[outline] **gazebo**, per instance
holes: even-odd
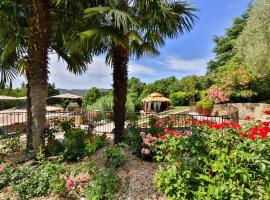
[[[170,102],[172,102],[167,98],[165,97],[161,94],[157,92],[155,92],[149,95],[145,98],[142,100],[144,105],[144,112],[161,112],[165,110],[170,106]]]

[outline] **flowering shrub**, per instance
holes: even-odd
[[[166,161],[166,165],[160,168],[156,175],[156,184],[159,189],[164,192],[169,199],[265,199],[269,198],[270,188],[269,182],[270,178],[270,154],[269,123],[257,121],[248,121],[242,126],[232,123],[224,123],[220,124],[207,121],[193,121],[198,126],[192,132],[192,134],[183,134],[176,138],[176,136],[166,135],[164,142],[157,145],[157,160],[162,160]]]
[[[91,154],[95,152],[104,145],[106,139],[106,135],[99,136],[97,135],[90,135],[89,138],[85,139],[85,149],[84,149],[86,154]]]
[[[212,86],[207,90],[208,98],[214,100],[215,103],[224,103],[228,101],[229,101],[229,99],[227,95],[224,90],[216,86]]]
[[[64,149],[63,145],[57,140],[56,139],[55,134],[57,131],[58,130],[49,126],[44,129],[42,136],[45,143],[45,151],[44,153],[48,156],[54,156],[60,154]]]

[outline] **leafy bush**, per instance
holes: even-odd
[[[63,165],[59,164],[55,164],[48,162],[42,164],[32,168],[26,176],[12,183],[12,187],[14,192],[22,199],[27,199],[44,195],[47,195],[58,190],[59,190],[59,186],[63,187],[64,188],[65,186],[65,182],[63,178],[62,182],[60,176],[65,172],[64,167]]]
[[[113,96],[110,94],[103,96],[99,98],[96,102],[89,106],[88,105],[88,109],[103,111],[113,111]],[[126,108],[128,113],[129,112],[134,112],[135,110],[135,104],[129,99],[127,99]]]
[[[166,164],[156,173],[156,186],[170,199],[265,199],[269,199],[270,189],[269,183],[270,175],[270,162],[269,157],[270,139],[268,135],[270,131],[269,123],[253,122],[248,122],[241,127],[239,124],[227,123],[220,124],[205,121],[201,122],[194,122],[199,126],[188,134],[182,134],[178,135],[172,132],[152,146],[157,152],[157,160],[163,160]]]
[[[122,147],[118,145],[118,146],[107,147],[104,152],[104,156],[106,160],[105,165],[109,168],[113,169],[113,170],[117,168],[126,163],[127,159],[127,158],[123,151],[123,147]]]
[[[113,195],[119,191],[120,179],[117,175],[115,175],[111,170],[107,170],[99,173],[95,176],[93,182],[90,183],[86,190],[86,197],[87,199],[100,200],[112,199]]]
[[[85,139],[85,150],[86,154],[91,154],[95,152],[104,145],[106,139],[106,135],[101,136],[95,135],[91,135],[89,139],[88,137],[86,141]]]
[[[53,156],[58,155],[63,152],[64,148],[63,144],[58,141],[55,137],[55,132],[56,134],[57,130],[53,128],[45,128],[42,135],[43,139],[44,140],[46,145],[45,146],[45,151],[44,153],[48,156]]]
[[[86,132],[86,131],[79,129],[75,129],[71,130],[68,130],[64,135],[64,158],[67,160],[76,160],[83,157],[85,154],[85,142],[89,137],[89,136]]]
[[[206,100],[202,102],[202,108],[206,110],[212,110],[214,108],[214,104],[213,101],[209,100]]]
[[[193,102],[197,100],[198,98],[198,91],[190,92],[186,92],[178,91],[180,92],[172,93],[170,96],[171,102],[172,100],[172,105],[174,106],[178,106],[189,105],[190,102]]]

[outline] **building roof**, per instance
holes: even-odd
[[[161,94],[157,92],[155,92],[149,95],[141,101],[145,102],[170,102],[170,99],[169,99],[165,97]]]

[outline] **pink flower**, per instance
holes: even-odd
[[[74,183],[72,179],[68,179],[66,182],[67,189],[68,188],[70,189],[74,187]]]
[[[193,133],[189,130],[187,130],[185,131],[186,135],[191,135]]]
[[[150,154],[150,150],[149,149],[145,149],[144,154],[146,155]]]
[[[13,168],[15,169],[17,166],[16,164],[13,164],[12,167]]]
[[[141,150],[142,155],[143,154],[145,153],[145,149],[143,147]]]
[[[157,142],[158,140],[158,138],[157,137],[154,137],[150,138],[150,142],[151,141]]]
[[[4,168],[2,167],[0,167],[0,173],[4,172]]]
[[[150,139],[149,138],[145,138],[144,140],[143,138],[143,143],[148,146],[150,146]]]
[[[140,136],[143,137],[145,137],[146,133],[144,132],[140,132]]]
[[[161,127],[162,127],[164,123],[160,120],[157,120],[156,122],[156,126]]]
[[[153,136],[151,134],[147,134],[146,136],[147,138],[151,138]]]

